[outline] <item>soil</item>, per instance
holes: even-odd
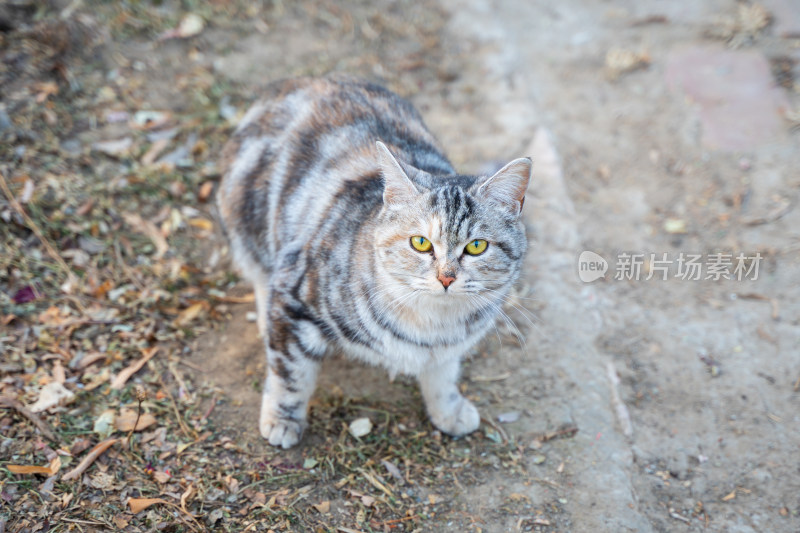
[[[484,519],[485,531],[507,531],[532,527],[579,531],[800,531],[799,411],[800,339],[800,212],[793,207],[773,221],[768,214],[780,197],[795,205],[800,184],[798,134],[782,116],[780,126],[713,147],[707,138],[715,123],[703,123],[702,104],[672,83],[667,72],[677,50],[710,48],[714,53],[798,58],[797,41],[764,30],[737,49],[711,36],[723,17],[736,18],[738,4],[731,2],[609,3],[493,3],[476,1],[447,2],[441,55],[451,64],[432,81],[423,75],[411,97],[460,169],[477,172],[502,159],[530,154],[537,164],[526,210],[532,245],[518,303],[535,314],[535,323],[510,311],[527,342],[521,347],[489,342],[483,354],[465,365],[464,380],[486,418],[514,410],[523,414],[504,428],[519,439],[574,424],[579,430],[573,438],[549,441],[541,451],[545,461],[528,459],[524,473],[515,477],[499,472],[457,493],[458,503]],[[613,265],[603,280],[583,284],[577,275],[578,255],[589,249],[612,261],[621,252],[667,255],[674,261],[683,253],[762,253],[758,280],[614,279]],[[236,388],[262,371],[262,350],[254,327],[239,309],[220,338],[209,338],[200,359],[212,368],[221,386],[242,402],[241,432],[251,436],[256,432],[257,391]],[[339,386],[348,396],[408,394],[406,385],[388,383],[381,372],[335,360],[326,367],[320,388]],[[272,36],[253,34],[237,41],[218,72],[253,86],[262,78],[243,73],[269,48]],[[797,84],[782,89],[770,78],[752,101],[768,103],[779,90],[779,114],[798,104]],[[632,72],[615,73],[605,56],[614,46],[643,56],[645,64]],[[507,502],[515,497],[536,507],[548,503],[557,510],[548,526],[536,526],[524,504],[510,511]],[[449,515],[430,530],[463,532],[470,524]],[[747,102],[728,112],[741,115],[735,127],[748,129]],[[670,233],[666,219],[679,219],[686,229]],[[721,98],[737,90],[734,81],[719,88]],[[397,77],[418,80],[413,70]],[[487,376],[508,376],[498,381],[482,381]]]
[[[646,531],[800,532],[800,209],[800,37],[800,9],[789,0],[747,4],[727,0],[654,2],[503,2],[487,0],[388,2],[247,2],[233,18],[216,17],[196,37],[165,40],[138,33],[135,26],[105,35],[104,68],[127,70],[147,81],[130,90],[147,107],[181,113],[193,98],[192,83],[216,87],[226,108],[242,114],[264,84],[282,77],[343,71],[380,81],[415,104],[460,171],[487,172],[506,160],[529,154],[536,164],[524,211],[531,241],[525,273],[503,320],[464,366],[463,387],[484,416],[480,432],[454,443],[427,427],[418,392],[409,380],[390,381],[384,372],[339,359],[325,361],[317,399],[333,395],[407,409],[409,420],[451,446],[483,450],[490,437],[518,446],[513,460],[482,451],[482,463],[461,469],[462,481],[427,484],[419,494],[444,495],[448,503],[421,523],[424,531]],[[183,353],[196,371],[191,380],[215,386],[222,400],[210,418],[253,456],[268,446],[257,433],[259,389],[264,370],[263,344],[252,321],[253,304],[229,304],[223,318]],[[684,279],[675,272],[680,254],[701,254],[704,262],[716,253],[759,257],[757,279]],[[198,270],[231,270],[224,257],[225,241],[217,236],[193,250]],[[579,274],[579,255],[588,249],[609,262],[605,277],[585,284]],[[298,463],[323,440],[312,426],[298,447],[285,453],[289,463]],[[641,276],[620,280],[623,254],[642,254]],[[80,139],[85,144],[114,137],[113,128],[91,130],[83,123]],[[12,28],[23,15],[13,8],[0,12],[3,24]],[[666,280],[655,267],[664,253],[672,263]],[[331,503],[345,517],[346,498],[342,495]],[[168,14],[176,6],[167,2],[156,9]],[[340,531],[352,531],[353,523],[342,521]]]

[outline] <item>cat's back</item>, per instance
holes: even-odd
[[[253,260],[268,268],[287,238],[296,241],[306,240],[323,226],[346,212],[350,221],[363,219],[380,204],[382,187],[375,141],[380,140],[390,146],[399,156],[415,166],[436,174],[452,173],[452,167],[425,126],[419,114],[408,101],[376,84],[344,76],[323,78],[302,78],[279,81],[268,86],[264,94],[246,113],[223,151],[222,164],[223,177],[217,199],[223,224],[235,248],[246,249]]]

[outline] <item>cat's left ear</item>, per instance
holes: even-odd
[[[377,141],[376,145],[378,149],[380,166],[384,181],[384,190],[383,194],[384,204],[392,204],[408,202],[419,196],[419,191],[384,143]]]
[[[506,210],[513,216],[520,216],[526,192],[532,174],[532,160],[526,157],[513,160],[479,185],[474,193],[478,199]]]
[[[533,168],[533,162],[527,157],[522,157],[514,160],[499,170],[492,176],[478,186],[475,195],[481,200],[506,210],[513,216],[518,216],[522,211],[522,206],[525,202],[525,191],[527,191]]]

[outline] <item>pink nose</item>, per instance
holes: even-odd
[[[455,282],[455,277],[444,273],[440,273],[438,276],[438,279],[446,289],[451,284],[454,280]]]

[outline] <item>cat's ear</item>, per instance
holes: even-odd
[[[383,196],[384,204],[388,204],[405,203],[411,201],[419,195],[419,191],[412,182],[406,173],[384,143],[377,141],[376,145],[378,149],[379,161],[384,182],[384,189]]]
[[[513,216],[518,216],[521,212],[532,171],[532,160],[526,157],[513,160],[493,175],[480,184],[474,194],[478,199],[506,210]]]

